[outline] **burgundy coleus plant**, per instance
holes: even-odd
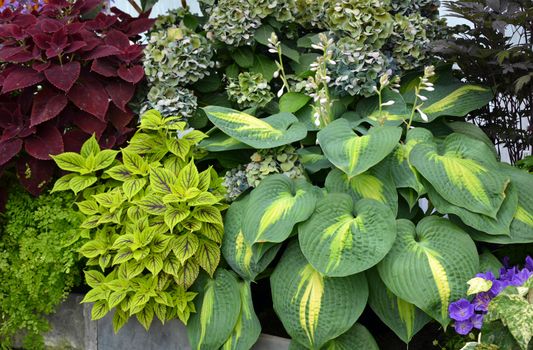
[[[78,151],[85,140],[94,133],[102,146],[110,148],[125,143],[134,123],[134,114],[128,105],[145,76],[141,61],[143,47],[138,44],[140,35],[154,24],[147,14],[134,18],[119,10],[114,8],[110,14],[98,13],[101,0],[80,0],[73,2],[62,0],[51,0],[38,11],[28,12],[7,9],[0,13],[0,172],[9,166],[14,167],[22,184],[36,196],[52,178],[55,168],[50,156],[66,151]]]

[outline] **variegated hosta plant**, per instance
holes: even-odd
[[[450,72],[443,70],[436,73],[430,67],[420,76],[406,75],[401,82],[383,75],[376,96],[341,105],[345,112],[336,118],[323,118],[314,124],[312,102],[290,92],[281,97],[280,112],[265,118],[223,107],[211,106],[203,108],[209,119],[220,132],[199,145],[218,153],[220,160],[238,152],[253,154],[248,149],[270,149],[280,165],[289,158],[274,150],[289,145],[297,149],[298,160],[291,156],[291,164],[302,164],[306,171],[305,176],[292,177],[275,167],[264,169],[262,180],[238,196],[225,215],[222,254],[236,275],[222,269],[206,282],[196,305],[199,312],[191,317],[189,336],[194,349],[249,349],[259,335],[258,321],[251,306],[250,283],[269,275],[274,307],[292,341],[291,349],[377,349],[376,343],[368,331],[356,322],[367,304],[406,344],[431,318],[445,327],[449,324],[448,305],[466,294],[467,282],[479,269],[479,257],[475,241],[507,244],[533,242],[533,175],[499,163],[490,141],[476,126],[460,121],[467,113],[484,105],[491,99],[491,93],[483,87],[463,84],[453,79]],[[246,181],[245,166],[230,172],[227,180]],[[278,254],[282,255],[275,266],[271,266]]]
[[[117,331],[134,315],[147,330],[155,315],[163,322],[177,317],[185,323],[195,309],[193,301],[197,293],[188,290],[202,269],[212,276],[220,260],[220,248],[223,232],[222,212],[227,206],[221,202],[225,192],[215,171],[210,167],[203,171],[198,171],[193,158],[197,143],[207,136],[202,132],[186,128],[185,123],[171,117],[164,118],[154,109],[143,115],[137,132],[130,141],[128,146],[120,151],[101,150],[94,137],[85,142],[80,153],[67,152],[53,157],[60,168],[71,173],[56,181],[54,191],[70,190],[77,194],[77,207],[86,217],[81,226],[81,235],[88,240],[79,251],[87,260],[86,282],[92,288],[82,301],[93,302],[92,319],[100,319],[114,308],[113,327]]]

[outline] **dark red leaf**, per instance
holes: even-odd
[[[3,47],[0,51],[0,60],[5,61],[10,61],[10,58],[15,55],[25,52],[30,52],[26,50],[26,48],[20,46],[16,46],[14,47]]]
[[[22,140],[18,139],[12,139],[4,141],[0,141],[0,166],[5,164],[11,160],[15,155],[19,153],[22,148],[22,144],[23,144]]]
[[[13,38],[17,40],[19,40],[23,39],[28,36],[24,30],[18,25],[14,24],[4,24],[0,25],[0,37],[7,38]]]
[[[98,137],[99,139],[107,127],[107,123],[102,121],[91,115],[87,113],[81,112],[76,115],[76,117],[73,121],[75,125],[88,135],[96,134],[97,139]]]
[[[20,182],[25,189],[34,196],[38,196],[51,181],[55,170],[55,165],[53,161],[39,160],[26,155],[18,159],[16,167],[18,177]]]
[[[113,77],[117,76],[117,68],[109,61],[105,59],[98,59],[94,60],[91,66],[91,71],[93,71],[103,76],[108,77]]]
[[[49,43],[51,39],[51,35],[46,34],[41,32],[39,32],[32,35],[33,40],[36,46],[44,50],[48,48],[49,48],[50,44]]]
[[[85,41],[77,40],[79,41],[74,41],[70,43],[66,49],[63,51],[66,53],[71,53],[77,51],[82,48],[87,46],[87,43],[83,42]]]
[[[114,106],[111,106],[108,113],[109,120],[118,131],[122,134],[129,132],[130,128],[127,127],[131,122],[134,116],[133,112],[128,109],[125,111],[123,111]]]
[[[120,50],[116,47],[109,45],[101,45],[97,47],[86,56],[85,55],[84,59],[89,60],[116,55],[121,53],[121,50]]]
[[[129,67],[125,65],[121,65],[119,69],[118,70],[118,75],[124,80],[128,82],[136,84],[137,83],[143,79],[144,75],[144,70],[142,66],[140,65],[136,65]]]
[[[83,144],[91,135],[77,129],[66,132],[63,136],[64,144],[64,152],[79,152]]]
[[[36,62],[33,63],[32,66],[33,69],[39,72],[41,72],[51,66],[51,61],[41,62],[36,61]]]
[[[43,160],[49,160],[51,155],[55,155],[63,152],[64,148],[62,136],[58,129],[54,126],[49,124],[38,126],[36,134],[25,139],[25,148],[26,152],[35,158]]]
[[[53,33],[63,28],[64,24],[60,21],[55,19],[49,18],[44,18],[46,19],[41,19],[36,27],[38,27],[38,30],[40,30],[47,33]]]
[[[145,18],[141,18],[133,20],[128,26],[127,26],[124,33],[130,37],[143,33],[151,29],[152,26],[155,20],[156,19]]]
[[[13,23],[18,25],[24,28],[28,27],[33,24],[36,23],[37,20],[35,16],[31,14],[21,14],[17,16],[14,18]]]
[[[141,57],[143,53],[143,49],[142,46],[138,45],[132,45],[125,49],[121,55],[117,55],[118,58],[128,63],[135,61]]]
[[[78,33],[84,28],[85,28],[85,23],[79,22],[74,22],[66,25],[65,27],[67,31],[70,35]]]
[[[59,56],[68,45],[68,39],[66,30],[67,29],[63,28],[57,31],[53,34],[50,42],[49,43],[49,47],[46,51],[47,58],[51,58],[54,57]]]
[[[101,30],[106,29],[113,25],[117,20],[116,16],[107,15],[101,12],[92,20],[85,23],[88,29],[93,30]]]
[[[109,104],[109,98],[102,84],[97,79],[89,75],[81,77],[70,90],[68,94],[68,97],[80,110],[85,111],[95,116],[102,121],[105,121],[105,117]]]
[[[120,50],[124,50],[130,46],[130,41],[128,37],[128,36],[123,33],[116,30],[112,30],[107,33],[107,34],[104,40],[107,45],[110,45],[119,48]]]
[[[61,65],[54,65],[46,70],[44,73],[49,82],[56,87],[61,90],[67,92],[71,89],[74,84],[79,77],[81,68],[80,63],[76,61],[74,61]]]
[[[30,126],[34,126],[40,124],[53,118],[57,116],[66,106],[68,102],[67,98],[63,93],[59,94],[50,89],[44,89],[38,93],[35,97],[33,101],[33,106],[31,116],[31,122]]]
[[[115,80],[106,85],[106,90],[113,103],[119,108],[123,111],[126,111],[126,106],[133,96],[135,91],[135,87],[133,84],[118,80]]]
[[[29,86],[35,85],[43,80],[43,74],[34,70],[30,68],[24,67],[17,67],[17,69],[12,71],[5,79],[3,83],[2,94],[3,94],[19,89],[25,88]]]

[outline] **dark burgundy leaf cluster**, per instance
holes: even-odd
[[[117,9],[112,9],[110,15],[100,12],[95,16],[90,16],[101,4],[101,0],[79,0],[73,3],[63,0],[51,0],[39,10],[29,13],[19,10],[7,9],[0,13],[0,170],[12,164],[16,169],[20,180],[31,194],[37,195],[52,177],[55,169],[49,156],[66,151],[79,151],[81,145],[90,135],[95,134],[103,147],[113,147],[124,143],[132,130],[134,115],[128,105],[144,75],[141,59],[143,47],[138,44],[140,34],[148,30],[154,22],[145,15],[136,19]]]

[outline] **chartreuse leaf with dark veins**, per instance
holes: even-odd
[[[381,261],[392,247],[396,237],[396,225],[395,218],[391,211],[386,205],[371,199],[362,199],[355,203],[348,194],[336,193],[331,193],[318,201],[316,209],[311,218],[299,226],[299,240],[302,252],[313,267],[326,276],[335,277],[352,275],[366,270]]]
[[[258,149],[272,148],[292,143],[301,140],[306,137],[307,133],[305,125],[299,121],[293,114],[284,112],[265,118],[260,119],[246,113],[228,108],[215,106],[209,106],[203,108],[211,122],[226,134],[239,141]]]
[[[495,218],[505,197],[505,190],[509,182],[509,177],[498,171],[498,164],[492,153],[484,143],[470,138],[461,134],[450,134],[440,145],[434,140],[416,144],[410,152],[410,162],[444,199],[453,204],[471,211]]]
[[[349,179],[347,175],[338,169],[331,170],[325,181],[325,187],[329,193],[345,193],[350,194],[355,201],[365,198],[369,199],[373,199],[389,206],[393,213],[396,214],[398,209],[398,193],[390,175],[389,169],[381,167],[374,167],[366,172]]]
[[[363,274],[334,278],[325,276],[313,268],[307,261],[301,252],[297,242],[291,242],[270,278],[271,284],[274,309],[281,320],[286,330],[293,339],[309,349],[320,349],[329,341],[348,331],[354,324],[364,310],[368,296],[368,289],[366,280]]]
[[[249,350],[257,341],[261,332],[261,326],[258,318],[254,311],[251,293],[250,282],[244,281],[239,282],[241,307],[240,308],[240,315],[230,336],[221,348],[221,350]]]
[[[242,227],[244,216],[249,204],[250,195],[247,195],[241,199],[232,203],[225,215],[224,222],[224,233],[222,245],[222,253],[225,259],[231,267],[233,271],[237,272],[244,280],[253,281],[257,275],[264,271],[276,255],[281,245],[274,245],[271,243],[258,243],[251,245],[245,239]]]
[[[376,269],[366,270],[366,275],[369,285],[369,304],[372,309],[380,319],[384,323],[405,343],[409,343],[413,336],[425,326],[431,319],[428,315],[414,305],[394,295],[385,285],[382,281]]]
[[[355,133],[347,120],[343,119],[337,119],[329,124],[317,134],[318,141],[327,159],[337,167],[347,174],[349,178],[361,174],[378,163],[391,153],[398,143],[402,133],[402,129],[398,127],[386,126],[372,127],[366,135],[360,136]]]
[[[363,325],[357,323],[345,333],[329,342],[323,347],[320,349],[325,350],[380,350],[375,340],[372,335]],[[290,344],[289,350],[304,350],[308,348],[292,340]]]
[[[479,263],[476,247],[471,238],[463,231],[446,219],[434,216],[429,216],[421,220],[416,227],[412,222],[402,219],[397,221],[398,236],[392,248],[385,258],[378,265],[378,270],[381,278],[387,287],[396,295],[402,299],[417,306],[445,327],[449,323],[448,312],[449,303],[460,298],[465,295],[468,280],[478,271]]]
[[[239,318],[241,307],[241,295],[238,280],[232,272],[219,268],[212,279],[204,275],[198,279],[193,288],[199,293],[195,299],[196,313],[192,314],[187,325],[188,338],[192,349],[199,350],[206,350],[219,349],[226,341],[230,337]]]
[[[262,180],[258,187],[251,192],[247,210],[244,219],[243,227],[244,237],[250,245],[268,242],[277,243],[282,242],[289,237],[293,229],[294,225],[305,220],[311,215],[314,210],[318,194],[317,189],[305,180],[301,179],[293,180],[284,175],[278,174],[269,176]]]

